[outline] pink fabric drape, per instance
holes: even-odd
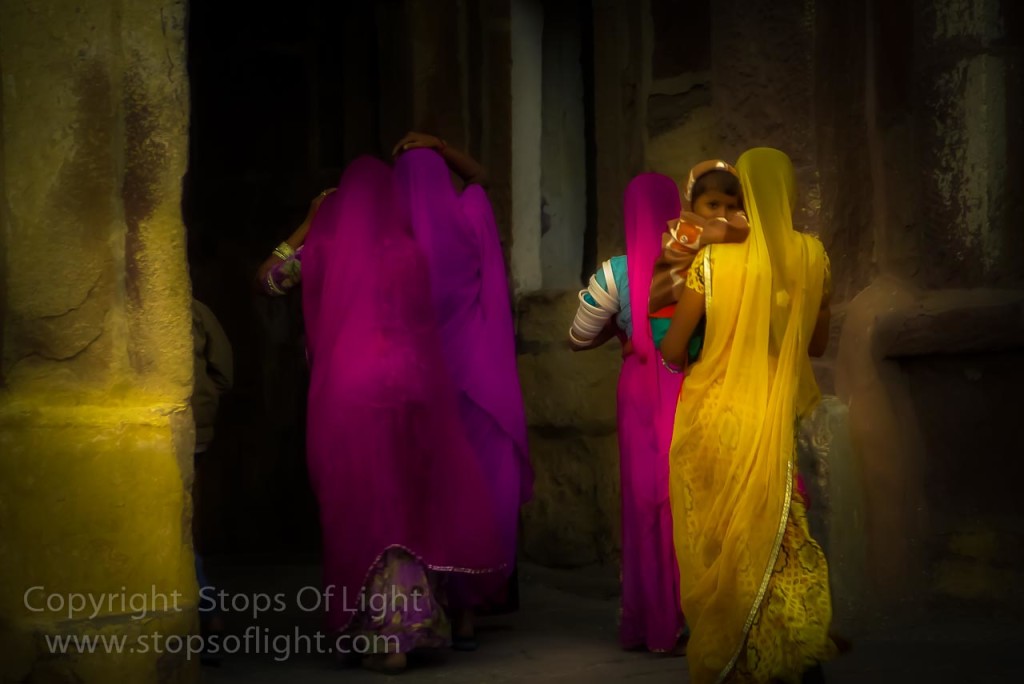
[[[515,558],[519,507],[532,495],[532,473],[527,453],[525,413],[516,365],[514,328],[506,272],[493,214],[484,190],[473,185],[458,194],[452,184],[450,173],[443,159],[434,151],[420,149],[404,153],[395,164],[396,185],[411,218],[414,235],[427,256],[433,300],[440,325],[446,365],[460,393],[460,410],[471,443],[489,478],[488,492],[497,515],[505,558],[511,565]]]
[[[680,214],[679,194],[674,181],[664,175],[649,173],[634,178],[625,193],[625,231],[632,327],[631,351],[624,359],[618,387],[618,430],[620,453],[623,534],[621,643],[628,648],[645,646],[652,651],[668,651],[674,648],[685,624],[680,607],[677,564],[674,550],[668,486],[669,470],[668,452],[671,442],[674,414],[683,378],[666,370],[655,348],[647,315],[649,290],[666,223]]]
[[[395,198],[392,170],[377,159],[360,158],[347,168],[336,192],[325,199],[308,234],[303,265],[303,301],[311,363],[307,427],[307,455],[312,484],[318,499],[323,530],[324,581],[334,592],[327,606],[327,623],[331,629],[343,629],[352,619],[358,604],[356,598],[376,560],[389,548],[404,547],[431,569],[476,574],[507,572],[508,557],[499,539],[499,524],[491,508],[488,477],[469,442],[459,414],[457,392],[447,372],[433,306],[427,262],[410,229],[409,218]]]

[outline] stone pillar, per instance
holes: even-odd
[[[1020,59],[1011,48],[1006,19],[1013,11],[1011,0],[958,0],[942,3],[915,3],[915,23],[918,96],[916,113],[920,120],[920,167],[924,172],[925,205],[919,218],[916,253],[929,258],[917,279],[922,285],[956,287],[1017,283],[1024,279],[1024,238],[1018,226],[1021,204],[1020,156],[1023,152],[1020,131]],[[1009,106],[1016,102],[1016,112]]]
[[[539,0],[511,0],[511,77],[512,169],[512,276],[517,294],[535,291],[542,288],[541,241],[542,94],[543,70],[543,37],[544,17],[543,8]]]
[[[623,200],[625,189],[630,180],[645,170],[646,110],[650,36],[645,31],[648,3],[628,0],[593,0],[594,34],[595,120],[597,182],[598,262],[624,252]]]
[[[578,2],[549,3],[545,8],[543,39],[542,167],[541,172],[542,192],[540,252],[543,288],[547,290],[578,288],[583,253],[586,224],[586,154],[583,76],[581,62],[581,31],[591,29],[580,26],[580,10]]]
[[[191,550],[189,485],[194,437],[188,401],[192,382],[190,295],[180,208],[181,182],[187,163],[188,90],[185,69],[185,3],[172,0],[142,0],[136,2],[0,1],[0,65],[2,81],[0,156],[0,233],[6,236],[3,281],[3,385],[0,391],[0,641],[0,672],[10,681],[145,682],[195,682],[198,663],[165,639],[185,636],[195,627],[197,591]],[[110,642],[90,653],[81,646],[60,649],[48,640],[60,635],[122,638],[123,649]]]

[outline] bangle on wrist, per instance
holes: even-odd
[[[295,250],[285,241],[276,247],[273,252],[273,255],[281,260],[286,261],[295,254]]]

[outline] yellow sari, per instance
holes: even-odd
[[[795,424],[820,398],[807,350],[828,280],[828,260],[820,241],[793,230],[791,214],[796,195],[792,163],[781,151],[759,147],[744,154],[737,163],[752,233],[746,244],[705,247],[692,268],[687,286],[705,295],[707,323],[704,350],[685,381],[676,416],[670,460],[670,490],[675,542],[681,581],[681,604],[691,628],[688,656],[692,684],[731,681],[800,681],[803,671],[833,656],[834,647],[827,634],[832,615],[827,566],[823,553],[808,532],[804,506],[795,490]]]

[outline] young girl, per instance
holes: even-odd
[[[682,652],[685,622],[679,608],[678,579],[672,543],[671,518],[668,501],[668,457],[673,412],[683,376],[670,373],[660,361],[645,317],[652,274],[662,243],[662,234],[667,223],[680,217],[680,199],[674,180],[660,174],[644,174],[634,179],[627,188],[625,201],[626,254],[606,261],[591,280],[590,289],[580,292],[581,304],[569,336],[575,350],[595,348],[617,334],[625,340],[623,365],[618,388],[618,424],[622,501],[622,605],[619,642],[626,648],[644,648],[656,652]],[[725,237],[721,234],[709,237],[715,240]]]
[[[742,242],[749,230],[742,208],[742,194],[735,168],[721,160],[709,160],[697,164],[690,172],[684,192],[684,213],[672,223],[662,237],[662,252],[655,266],[648,307],[655,344],[659,349],[661,341],[667,331],[690,267],[701,246],[718,242]],[[703,330],[703,321],[692,341],[689,360],[695,359],[699,351]]]

